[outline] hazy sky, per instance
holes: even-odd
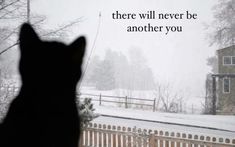
[[[94,54],[103,54],[106,49],[110,48],[116,51],[120,51],[127,54],[130,48],[138,48],[142,50],[147,59],[148,64],[153,70],[157,81],[168,82],[175,86],[177,90],[184,91],[192,97],[204,96],[204,86],[206,74],[210,71],[206,64],[206,59],[215,54],[216,47],[209,47],[208,39],[206,41],[206,31],[204,28],[204,24],[210,24],[213,19],[213,13],[212,8],[215,3],[216,5],[217,0],[147,0],[95,0],[34,0],[32,3],[32,11],[47,16],[47,20],[46,25],[51,28],[83,16],[83,21],[74,29],[70,39],[72,40],[77,36],[81,34],[85,35],[88,40],[88,52],[90,51],[97,29],[99,17],[99,11],[102,14],[99,35],[96,44]],[[187,11],[198,14],[198,20],[170,20],[166,21],[158,20],[112,20],[112,13],[118,10],[120,13],[143,13],[149,10],[153,10],[157,12],[170,13],[184,13]],[[131,25],[143,25],[149,23],[156,26],[161,25],[179,25],[183,26],[183,32],[179,33],[170,33],[167,35],[155,32],[151,33],[130,33],[126,32],[126,26]]]

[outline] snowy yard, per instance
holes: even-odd
[[[235,116],[223,116],[219,115],[215,116],[209,115],[194,115],[186,114],[164,113],[154,112],[148,111],[128,109],[111,107],[103,106],[99,106],[95,105],[96,113],[103,115],[122,117],[125,118],[118,118],[103,116],[101,116],[92,121],[94,123],[119,126],[132,127],[137,127],[137,128],[167,131],[171,131],[183,133],[188,133],[200,135],[206,135],[214,137],[224,137],[234,139],[235,137]],[[136,120],[126,119],[127,118],[132,118]],[[148,121],[143,121],[141,120],[150,120]]]

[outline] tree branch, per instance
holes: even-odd
[[[41,36],[46,36],[51,35],[63,30],[76,24],[77,23],[81,22],[81,20],[77,20],[72,22],[71,23],[64,26],[54,31],[47,33]],[[19,41],[18,41],[12,45],[1,51],[0,52],[0,56],[4,53],[6,52],[13,47],[19,44]],[[33,25],[34,25],[43,21],[45,19],[41,19],[43,20],[40,20],[34,23]],[[13,32],[14,34],[14,31]]]
[[[18,40],[16,43],[8,47],[2,51],[0,52],[0,56],[4,53],[9,50],[15,46],[19,44]]]
[[[16,27],[18,28],[13,29],[13,31],[9,33],[6,37],[0,40],[0,44],[4,41],[10,37],[17,32],[15,31],[21,26]]]
[[[16,8],[10,11],[8,11],[4,14],[1,16],[0,15],[0,19],[4,19],[7,15],[11,14],[17,10],[21,8],[19,7]]]
[[[81,22],[81,20],[78,20],[74,21],[68,24],[61,27],[60,28],[50,32],[42,35],[42,36],[46,36],[50,35],[55,34],[60,31],[65,30],[65,29],[74,25],[80,22]],[[80,18],[79,17],[79,19],[80,19]]]
[[[20,1],[18,0],[15,1],[10,3],[0,8],[0,11],[3,10],[8,7]]]

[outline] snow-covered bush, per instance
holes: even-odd
[[[81,121],[81,126],[82,128],[86,128],[90,121],[91,121],[99,116],[99,115],[94,112],[96,110],[93,107],[93,105],[91,101],[91,98],[86,98],[82,101],[78,101],[79,111],[79,113]]]

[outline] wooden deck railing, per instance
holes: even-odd
[[[188,134],[184,133],[154,130],[149,130],[133,128],[129,128],[118,126],[105,125],[97,124],[91,124],[83,131],[80,143],[80,147],[235,147],[235,138],[229,138],[217,137],[201,135],[197,135],[188,133]]]

